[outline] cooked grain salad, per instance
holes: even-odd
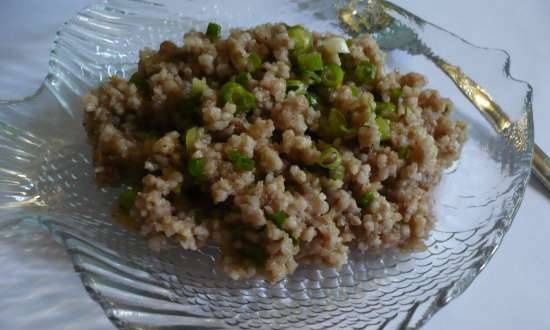
[[[309,31],[306,27],[281,24],[264,24],[248,30],[232,29],[224,39],[220,25],[210,23],[206,31],[185,33],[181,47],[169,41],[162,42],[158,51],[147,48],[141,51],[138,69],[128,80],[115,76],[85,96],[85,127],[93,144],[95,172],[100,182],[113,183],[138,177],[133,188],[119,195],[118,209],[137,222],[153,248],[160,249],[167,238],[175,239],[185,249],[198,249],[211,241],[220,246],[219,266],[234,280],[258,275],[275,282],[293,272],[300,263],[318,263],[337,268],[346,263],[350,248],[376,252],[384,249],[420,246],[434,225],[431,193],[446,167],[458,158],[466,136],[465,123],[449,119],[453,104],[434,90],[425,89],[426,78],[418,73],[384,72],[384,55],[370,35],[351,39]]]

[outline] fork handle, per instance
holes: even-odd
[[[535,144],[532,165],[532,170],[535,175],[548,191],[550,191],[550,159],[539,146]]]

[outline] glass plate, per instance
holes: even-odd
[[[332,1],[327,0],[241,1],[173,1],[160,4],[143,1],[107,0],[83,10],[59,30],[51,55],[49,73],[42,86],[34,95],[24,100],[0,103],[0,213],[3,225],[22,219],[34,218],[45,226],[69,253],[86,289],[114,324],[122,329],[336,329],[417,329],[435,312],[465,290],[493,255],[509,227],[522,199],[529,174],[533,148],[533,133],[530,85],[510,77],[510,57],[503,51],[477,47],[385,1]],[[267,22],[305,23],[310,29],[351,35],[369,30],[388,53],[387,66],[401,70],[422,72],[430,79],[429,85],[454,101],[456,106],[455,118],[469,122],[469,137],[459,163],[447,172],[435,193],[435,209],[438,222],[426,243],[426,251],[405,254],[387,253],[377,256],[352,253],[349,263],[340,270],[318,267],[301,267],[291,276],[275,284],[259,280],[232,281],[215,269],[213,260],[218,250],[212,246],[197,252],[185,251],[174,245],[159,254],[149,250],[145,240],[123,226],[111,221],[109,210],[118,190],[99,187],[94,183],[90,149],[82,125],[81,98],[88,90],[115,73],[127,77],[136,67],[139,48],[154,47],[167,38],[181,45],[182,34],[191,29],[204,29],[208,21],[220,22],[224,27],[248,27]],[[504,113],[507,120],[499,121],[499,112]]]

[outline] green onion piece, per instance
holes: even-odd
[[[121,192],[118,198],[118,204],[120,208],[126,211],[130,210],[134,205],[138,193],[133,190],[129,190]]]
[[[330,64],[325,67],[325,68],[323,72],[323,84],[328,87],[333,88],[337,88],[341,86],[344,78],[344,73],[343,69],[339,66],[335,64]]]
[[[358,129],[359,128],[352,128],[342,127],[341,130],[343,134],[343,137],[346,138],[354,137],[357,135]]]
[[[202,179],[204,175],[204,169],[206,161],[204,158],[200,157],[198,158],[193,158],[189,160],[187,165],[187,169],[190,175],[195,179]]]
[[[216,23],[210,22],[207,27],[206,34],[210,39],[217,39],[221,38],[221,33],[222,29],[220,25]]]
[[[356,81],[360,84],[364,84],[369,85],[373,83],[375,79],[376,75],[376,70],[377,72],[376,66],[368,61],[364,61],[360,63],[359,63],[355,69],[355,77]]]
[[[220,91],[220,94],[224,104],[227,103],[235,103],[234,98],[240,94],[242,94],[242,89],[243,89],[242,85],[239,84],[235,82],[226,82],[222,87]]]
[[[248,57],[248,61],[251,66],[252,66],[252,72],[254,72],[261,68],[262,62],[262,60],[260,56],[256,53],[250,53]]]
[[[358,97],[359,93],[359,90],[357,86],[353,84],[349,86],[351,90],[351,93],[352,97]]]
[[[311,107],[315,110],[317,110],[319,102],[319,101],[316,95],[312,93],[308,92],[307,91],[304,95],[308,101],[310,107]]]
[[[410,154],[410,149],[407,147],[399,147],[397,151],[398,157],[401,159],[407,160],[409,158]]]
[[[387,119],[380,117],[376,117],[375,120],[377,126],[380,133],[380,140],[383,141],[389,140],[391,138],[391,134],[390,121]]]
[[[345,176],[345,168],[341,165],[337,167],[329,170],[329,177],[334,180],[343,180]]]
[[[311,32],[307,30],[301,25],[297,25],[289,28],[288,33],[289,37],[295,42],[294,51],[299,52],[305,51],[309,50],[312,46],[313,40]]]
[[[376,104],[376,111],[377,115],[379,115],[385,118],[391,117],[395,112],[397,107],[393,104],[388,102],[381,102]]]
[[[305,85],[302,81],[298,80],[287,80],[286,84],[287,86],[286,91],[287,89],[287,92],[291,91],[295,91],[298,94],[303,93],[306,89]]]
[[[394,102],[398,102],[398,101],[402,96],[402,89],[400,88],[394,88],[390,90],[390,97],[393,103]]]
[[[237,112],[246,112],[253,109],[255,107],[256,103],[256,99],[254,94],[250,92],[246,91],[241,95],[240,100],[237,105]]]
[[[313,71],[305,71],[301,73],[302,79],[306,84],[316,84],[321,82],[322,81],[322,77],[318,74]]]
[[[275,224],[278,228],[282,228],[282,227],[286,220],[287,216],[283,211],[278,211],[268,216],[269,219],[275,223]]]
[[[377,104],[374,99],[374,96],[373,98],[369,100],[367,106],[367,110],[369,114],[374,112],[376,108]]]
[[[320,155],[318,162],[319,165],[325,168],[330,169],[334,169],[341,165],[341,156],[339,152],[336,148],[333,147],[329,147],[323,151]]]
[[[254,169],[255,165],[255,161],[251,158],[243,154],[236,150],[233,150],[228,153],[227,157],[232,163],[235,168],[240,171],[250,171]]]
[[[197,96],[202,95],[207,86],[206,79],[204,78],[200,79],[193,77],[192,80],[191,95],[193,96]]]
[[[293,236],[290,236],[291,240],[292,240],[293,246],[299,246],[301,242],[300,238],[297,238]]]
[[[151,88],[149,84],[145,78],[138,72],[135,72],[130,78],[128,82],[130,84],[134,84],[140,93],[144,96],[149,96],[153,93],[151,93]]]
[[[345,39],[341,37],[329,37],[321,41],[322,45],[323,48],[329,53],[336,54],[341,53],[345,54],[350,53],[350,51]]]
[[[329,127],[337,133],[337,134],[346,129],[347,123],[345,116],[341,113],[338,109],[332,108],[329,113],[328,119]]]
[[[192,127],[186,131],[185,138],[186,151],[187,150],[189,153],[193,148],[194,144],[196,141],[199,131],[199,127]]]
[[[247,86],[250,80],[251,80],[251,76],[250,73],[246,72],[241,72],[235,76],[235,82],[243,86]]]
[[[298,62],[299,69],[302,71],[321,71],[323,68],[323,62],[321,54],[316,52],[311,52],[313,53],[303,53],[299,54],[297,58]]]
[[[357,203],[359,207],[364,208],[374,201],[375,197],[374,193],[372,192],[365,192],[357,199]]]
[[[247,112],[255,107],[256,101],[254,94],[248,91],[241,85],[235,82],[230,81],[223,85],[220,92],[222,99],[224,104],[229,103],[234,103],[237,107],[237,112]]]
[[[323,120],[321,123],[321,133],[327,136],[335,138],[338,137],[348,137],[352,136],[356,133],[356,129],[351,129],[347,127],[347,122],[345,116],[337,109],[333,108],[330,111],[327,119]]]

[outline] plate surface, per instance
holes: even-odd
[[[505,52],[478,48],[385,2],[373,2],[366,8],[363,2],[303,1],[240,1],[238,8],[230,3],[205,0],[200,2],[182,1],[160,5],[133,1],[106,1],[83,10],[60,30],[51,57],[50,73],[38,93],[23,102],[0,104],[0,138],[3,150],[0,166],[2,217],[14,219],[32,216],[44,224],[69,252],[87,290],[117,326],[129,329],[141,327],[194,329],[198,328],[267,328],[278,329],[373,328],[395,329],[419,327],[436,311],[465,289],[488,261],[498,246],[519,206],[528,176],[533,143],[530,87],[509,77],[509,58]],[[305,24],[313,30],[355,34],[340,19],[343,13],[355,13],[352,28],[372,30],[381,45],[389,51],[388,66],[403,71],[419,71],[429,78],[431,86],[452,99],[457,107],[456,117],[468,122],[470,136],[459,164],[445,176],[436,193],[437,227],[428,240],[426,251],[407,255],[387,254],[378,257],[355,254],[342,270],[302,267],[292,276],[274,285],[258,280],[234,282],[217,273],[213,265],[214,247],[191,253],[174,247],[159,254],[152,253],[141,238],[112,222],[107,213],[117,191],[101,189],[94,184],[89,148],[81,124],[80,98],[87,90],[114,73],[126,76],[135,69],[138,50],[146,46],[155,47],[163,40],[169,39],[181,44],[181,35],[190,29],[203,29],[210,20],[228,26],[245,27],[272,21]],[[495,132],[474,107],[470,100],[497,103],[513,122],[500,133]],[[445,64],[462,69],[452,71]]]

